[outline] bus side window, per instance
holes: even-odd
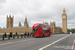
[[[39,29],[39,24],[35,29],[37,32],[38,27]]]
[[[45,32],[43,31],[42,31],[43,33]]]

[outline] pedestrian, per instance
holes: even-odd
[[[31,38],[31,34],[30,32],[30,36]]]
[[[10,36],[12,39],[12,32],[10,32]]]
[[[31,35],[33,38],[33,33],[31,31]]]
[[[25,32],[24,36],[25,35],[26,38],[27,33]]]
[[[17,33],[16,31],[16,35],[17,37]]]
[[[7,36],[6,31],[4,35],[5,35],[5,39]]]
[[[29,31],[27,36],[28,38],[29,36]]]
[[[21,35],[23,36],[23,31]]]
[[[30,38],[32,35],[32,31],[30,34]]]

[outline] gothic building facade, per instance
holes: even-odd
[[[30,27],[29,26],[29,25],[27,21],[27,16],[25,19],[23,28],[22,26],[17,27],[13,27],[13,22],[14,16],[10,17],[12,16],[10,14],[9,17],[7,15],[7,21],[6,28],[0,29],[0,33],[6,33],[4,32],[8,33],[12,32],[13,33],[17,33],[15,32],[20,33],[24,32],[22,33],[29,32],[29,33],[32,32],[32,28]]]
[[[51,32],[54,33],[61,33],[62,32],[62,28],[60,27],[56,27],[56,25],[54,21],[52,22],[50,22]]]
[[[52,22],[50,22],[50,26],[52,34],[53,33],[61,33],[62,32],[62,28],[61,27],[57,27],[54,21]],[[43,24],[45,24],[49,25],[48,22],[43,22]]]

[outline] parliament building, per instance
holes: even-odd
[[[27,22],[27,17],[25,17],[24,25],[23,28],[19,22],[19,27],[13,27],[14,16],[8,15],[10,16],[7,15],[6,28],[0,28],[0,33],[6,33],[4,32],[8,33],[12,32],[13,33],[17,33],[15,32],[20,33],[24,32],[22,33],[29,32],[29,33],[32,32],[32,27],[29,27],[28,20]],[[61,27],[57,27],[55,23],[56,22],[50,22],[51,32],[54,33],[61,33],[62,32],[67,33],[67,15],[65,11],[65,10],[64,8],[62,15],[62,29]],[[48,23],[47,22],[43,22],[43,24],[47,24],[48,26]]]

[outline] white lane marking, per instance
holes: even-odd
[[[32,40],[34,39],[29,39],[25,40],[13,42],[11,42],[0,44],[0,45],[4,45],[8,44],[17,43],[27,41]]]
[[[58,42],[61,40],[62,40],[68,37],[69,36],[71,35],[68,35],[54,42],[43,47],[38,50],[42,50]]]
[[[28,42],[28,44],[35,42],[36,41],[30,41],[32,42]]]

